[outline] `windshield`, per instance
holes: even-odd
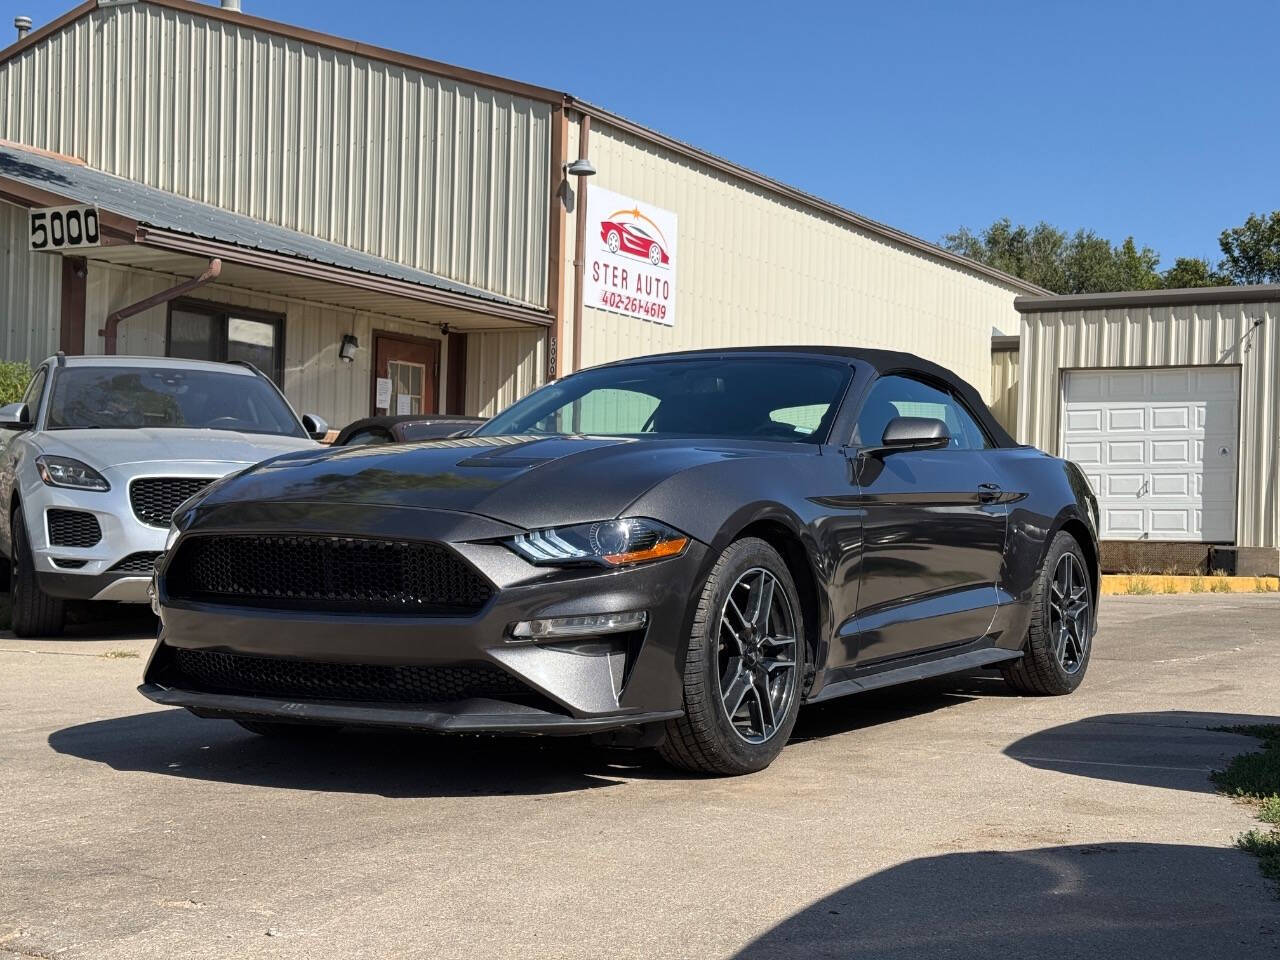
[[[588,370],[538,390],[479,428],[474,435],[583,434],[611,436],[700,436],[769,439],[822,443],[827,435],[851,373],[848,365],[811,359],[738,357],[635,363]]]
[[[299,422],[274,388],[256,376],[207,370],[96,366],[88,367],[66,367],[57,371],[46,424],[46,429],[199,428],[302,437],[304,433]]]

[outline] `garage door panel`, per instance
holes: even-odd
[[[1068,413],[1067,424],[1068,429],[1074,432],[1100,433],[1102,429],[1102,423],[1103,411],[1096,407],[1086,407],[1079,409],[1073,409]]]
[[[1153,431],[1164,431],[1168,430],[1185,431],[1190,427],[1193,414],[1189,406],[1158,407],[1153,406],[1151,413],[1151,427]],[[1198,425],[1203,429],[1203,424]]]
[[[1133,537],[1141,534],[1145,528],[1145,511],[1141,509],[1125,508],[1109,508],[1103,511],[1103,526],[1117,535],[1128,534]]]
[[[1235,367],[1070,371],[1065,378],[1062,418],[1062,448],[1068,458],[1082,464],[1099,500],[1102,538],[1233,542],[1235,534],[1237,485],[1237,441],[1239,414],[1239,373]]]
[[[1112,441],[1105,444],[1106,456],[1105,464],[1131,465],[1144,463],[1146,459],[1145,441],[1138,440],[1136,441]]]
[[[1185,473],[1178,473],[1174,474],[1151,474],[1149,494],[1153,497],[1176,497],[1185,498],[1191,495],[1192,477]]]

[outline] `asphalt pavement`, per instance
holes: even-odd
[[[1249,808],[1215,794],[1206,775],[1254,742],[1213,728],[1280,718],[1280,596],[1260,595],[1105,597],[1093,663],[1081,691],[1068,698],[1019,698],[990,673],[927,682],[807,708],[791,745],[768,771],[742,779],[700,780],[674,773],[647,754],[607,752],[576,741],[468,739],[354,732],[308,745],[283,744],[147,702],[135,690],[150,643],[148,621],[112,623],[108,637],[88,631],[58,641],[0,640],[0,957],[119,958],[849,957],[862,958],[1244,958],[1280,956],[1280,899],[1232,839],[1254,822]]]

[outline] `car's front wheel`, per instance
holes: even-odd
[[[1093,589],[1084,554],[1075,538],[1065,531],[1059,531],[1051,543],[1034,590],[1031,621],[1022,657],[1003,669],[1004,679],[1018,692],[1031,695],[1062,695],[1072,693],[1081,683],[1089,663],[1093,632]]]
[[[669,722],[660,753],[671,764],[695,772],[722,775],[738,775],[762,770],[776,758],[791,734],[798,713],[805,652],[801,607],[793,578],[778,552],[762,539],[745,538],[732,544],[722,553],[702,586],[683,669],[684,716]]]
[[[50,596],[39,587],[22,511],[20,507],[15,509],[11,517],[12,555],[10,569],[11,630],[19,637],[57,636],[63,632],[65,621],[65,604],[61,598]]]

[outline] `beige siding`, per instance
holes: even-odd
[[[0,137],[76,156],[108,172],[429,271],[538,306],[546,305],[551,105],[141,2],[95,10],[0,66]]]
[[[988,400],[992,412],[998,422],[1012,435],[1016,434],[1017,422],[1019,380],[1019,350],[992,350],[990,392]]]
[[[1243,546],[1280,547],[1280,516],[1278,512],[1280,455],[1280,329],[1280,302],[1267,303],[1115,308],[1025,314],[1021,336],[1021,379],[1018,402],[1018,439],[1053,453],[1059,453],[1062,371],[1073,369],[1229,364],[1241,366],[1241,405],[1237,543]]]
[[[492,416],[545,383],[545,357],[546,335],[542,330],[512,330],[468,334],[465,412],[471,415]]]
[[[282,314],[285,318],[284,392],[299,413],[316,413],[336,428],[369,414],[373,330],[384,330],[438,340],[438,328],[396,318],[297,300],[252,293],[226,286],[210,285],[198,292],[197,299]],[[102,354],[104,347],[98,329],[104,316],[115,310],[173,286],[176,277],[90,261],[87,282],[85,353]],[[122,355],[164,356],[168,305],[161,305],[123,321],[119,327],[117,352]],[[344,333],[355,333],[361,346],[353,363],[342,363],[336,352]],[[442,369],[440,381],[442,399],[448,372]],[[441,362],[443,367],[447,352],[442,343]]]
[[[29,252],[26,210],[0,201],[0,361],[24,361],[34,366],[57,350],[59,345],[62,261],[59,255]]]
[[[675,327],[667,327],[586,307],[583,328],[583,365],[589,365],[627,356],[707,346],[803,343],[880,347],[914,352],[952,368],[985,394],[990,390],[990,339],[993,329],[1015,328],[1018,319],[1012,303],[1019,291],[957,265],[907,247],[598,122],[592,122],[588,152],[599,173],[590,182],[675,212],[678,218],[678,260]]]

